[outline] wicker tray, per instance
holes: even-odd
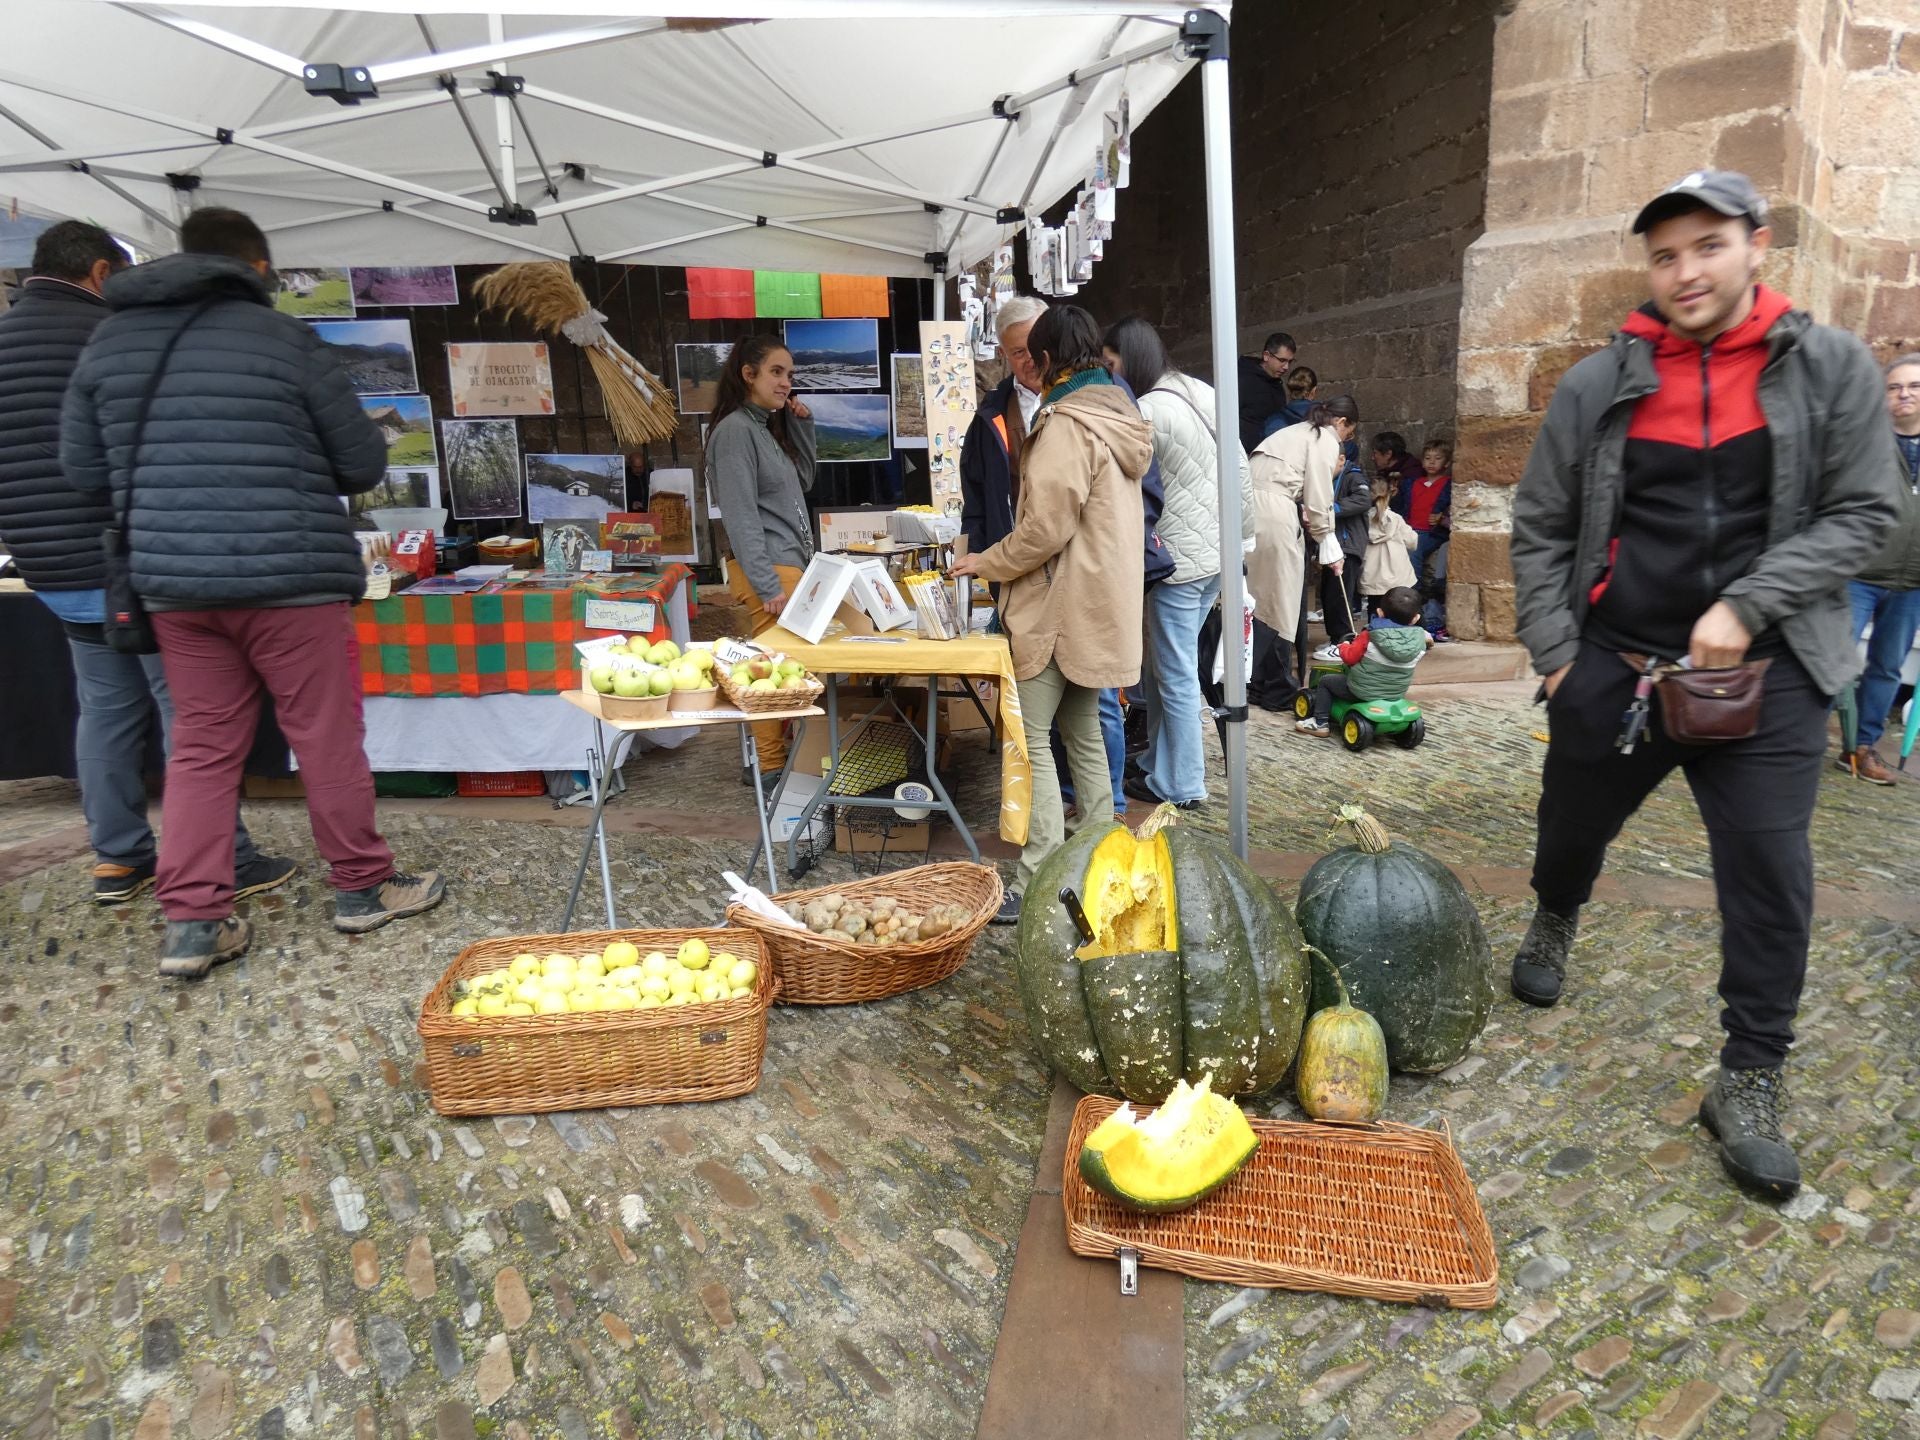
[[[1499,1297],[1498,1262],[1488,1224],[1448,1134],[1392,1124],[1346,1125],[1249,1119],[1262,1144],[1235,1178],[1193,1209],[1157,1217],[1129,1210],[1086,1186],[1077,1165],[1086,1135],[1120,1105],[1115,1099],[1087,1095],[1077,1105],[1066,1149],[1063,1197],[1069,1247],[1077,1254],[1110,1259],[1123,1247],[1135,1248],[1142,1263],[1200,1278],[1243,1286],[1266,1286],[1464,1309],[1490,1309]]]
[[[465,948],[424,999],[417,1028],[423,1043],[433,1107],[445,1115],[499,1115],[723,1099],[750,1093],[758,1086],[766,1043],[767,1016],[778,982],[756,932],[728,928],[696,930],[630,930],[513,937],[478,942]],[[614,940],[628,940],[643,952],[672,949],[695,936],[759,965],[756,994],[727,1000],[641,1010],[495,1018],[473,1023],[450,1014],[454,982],[508,962],[515,954],[598,951]]]
[[[963,964],[977,935],[999,908],[1004,890],[995,869],[962,861],[917,867],[847,884],[784,893],[770,897],[779,905],[832,893],[911,899],[915,904],[956,903],[971,907],[973,917],[955,930],[933,939],[883,947],[866,947],[839,942],[811,932],[775,924],[736,904],[728,907],[727,923],[752,930],[761,938],[779,982],[779,1001],[786,1004],[833,1005],[882,999],[934,984],[953,974]]]
[[[786,711],[813,706],[824,693],[824,683],[810,675],[799,689],[753,692],[731,680],[730,675],[716,666],[714,676],[719,687],[733,707],[747,713]]]

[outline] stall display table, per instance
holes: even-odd
[[[597,712],[597,697],[573,689],[559,698],[583,715],[592,729],[592,739],[585,756],[593,809],[589,827],[565,909],[557,928],[560,933],[570,931],[589,863],[597,850],[607,930],[618,929],[604,824],[604,809],[631,745],[637,737],[678,729],[692,731],[717,726],[738,727],[744,764],[752,776],[761,835],[744,873],[749,882],[761,855],[765,853],[770,887],[775,860],[769,818],[791,768],[783,769],[769,798],[761,775],[751,725],[762,722],[780,722],[824,714],[813,706],[783,711],[747,713],[729,708],[674,714],[647,720],[603,719]],[[608,730],[615,732],[610,744],[605,736]]]
[[[976,634],[947,642],[902,635],[852,636],[836,623],[815,645],[776,625],[753,637],[755,644],[801,662],[825,682],[831,763],[824,786],[805,804],[786,845],[789,874],[804,873],[798,849],[816,812],[826,803],[857,809],[891,809],[898,803],[893,798],[831,794],[843,758],[838,727],[838,677],[855,674],[889,678],[925,677],[929,690],[924,732],[928,778],[938,810],[950,820],[975,862],[980,859],[977,843],[936,772],[940,678],[991,679],[997,681],[1001,759],[1000,837],[1018,846],[1026,842],[1030,820],[1032,779],[1009,644],[1003,636]]]

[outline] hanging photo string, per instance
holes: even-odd
[[[1041,217],[1029,216],[1026,231],[1028,269],[1035,292],[1062,299],[1077,294],[1081,285],[1091,280],[1095,266],[1104,256],[1105,243],[1112,237],[1117,211],[1117,192],[1129,184],[1131,156],[1130,96],[1123,87],[1117,110],[1105,112],[1103,130],[1088,175],[1059,226],[1047,226]],[[1000,298],[997,274],[992,308],[996,308]]]

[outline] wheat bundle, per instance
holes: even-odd
[[[523,262],[504,265],[475,283],[474,292],[483,304],[508,316],[522,315],[546,331],[556,331],[585,350],[604,398],[608,418],[617,437],[625,445],[634,447],[671,436],[679,424],[676,407],[667,387],[608,335],[604,327],[606,316],[595,310],[563,262]]]

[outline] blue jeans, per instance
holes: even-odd
[[[1144,673],[1149,744],[1141,763],[1149,786],[1160,798],[1178,803],[1206,799],[1202,712],[1206,708],[1199,681],[1198,641],[1202,625],[1220,590],[1219,575],[1186,582],[1162,582],[1146,595]]]
[[[1855,580],[1849,583],[1854,639],[1856,644],[1871,622],[1873,632],[1868,644],[1865,671],[1858,685],[1858,746],[1872,747],[1880,739],[1900,681],[1900,676],[1920,624],[1920,590],[1897,591]]]

